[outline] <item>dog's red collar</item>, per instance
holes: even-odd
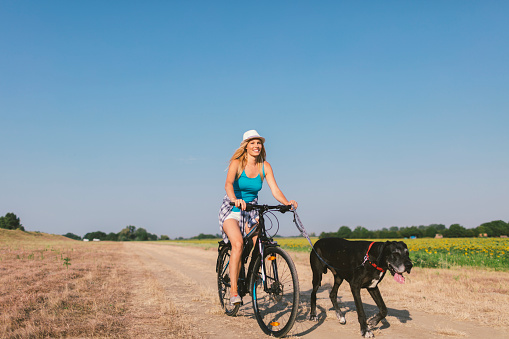
[[[378,266],[374,263],[369,260],[369,252],[372,246],[375,242],[372,242],[369,246],[363,262],[362,265],[363,267],[366,262],[367,262],[373,266],[373,267],[379,271],[384,272],[386,270]]]

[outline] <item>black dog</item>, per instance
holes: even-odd
[[[404,284],[404,279],[402,275],[405,271],[409,273],[412,267],[408,249],[405,243],[401,241],[373,242],[365,241],[350,241],[340,238],[325,238],[317,241],[314,245],[315,250],[311,252],[310,259],[311,268],[313,272],[313,288],[311,296],[311,305],[310,320],[317,320],[316,313],[316,295],[318,288],[321,284],[322,276],[329,269],[334,275],[334,285],[330,294],[331,301],[341,324],[345,324],[346,320],[338,305],[337,298],[337,291],[344,278],[348,281],[355,301],[362,336],[368,338],[375,337],[368,327],[375,327],[387,314],[387,308],[383,300],[377,285],[383,278],[388,269],[396,281]],[[376,303],[380,311],[367,321],[363,307],[360,292],[361,288],[366,288]]]

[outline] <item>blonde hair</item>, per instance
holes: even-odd
[[[248,143],[252,140],[258,138],[254,138],[243,141],[240,146],[234,153],[230,160],[230,163],[235,160],[239,160],[239,164],[236,175],[235,180],[239,178],[244,170],[247,164],[247,158],[248,156],[246,147]],[[264,180],[263,169],[263,165],[266,159],[266,153],[263,141],[259,139],[262,143],[262,148],[260,154],[256,158],[256,164],[258,165],[260,176],[262,181]]]

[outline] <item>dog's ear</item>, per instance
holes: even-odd
[[[391,248],[393,246],[398,242],[394,241],[391,241],[387,240],[385,243],[385,247],[387,248]]]
[[[402,244],[404,248],[408,248],[405,242],[401,241],[398,242]]]
[[[383,254],[384,252],[386,257],[387,256],[391,254],[393,250],[395,242],[393,241],[386,241],[383,246]]]

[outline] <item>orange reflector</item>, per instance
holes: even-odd
[[[271,322],[270,325],[274,327],[278,326],[281,324],[278,322]]]
[[[268,255],[267,260],[271,260],[270,261],[277,259],[276,258],[275,256],[269,256]]]

